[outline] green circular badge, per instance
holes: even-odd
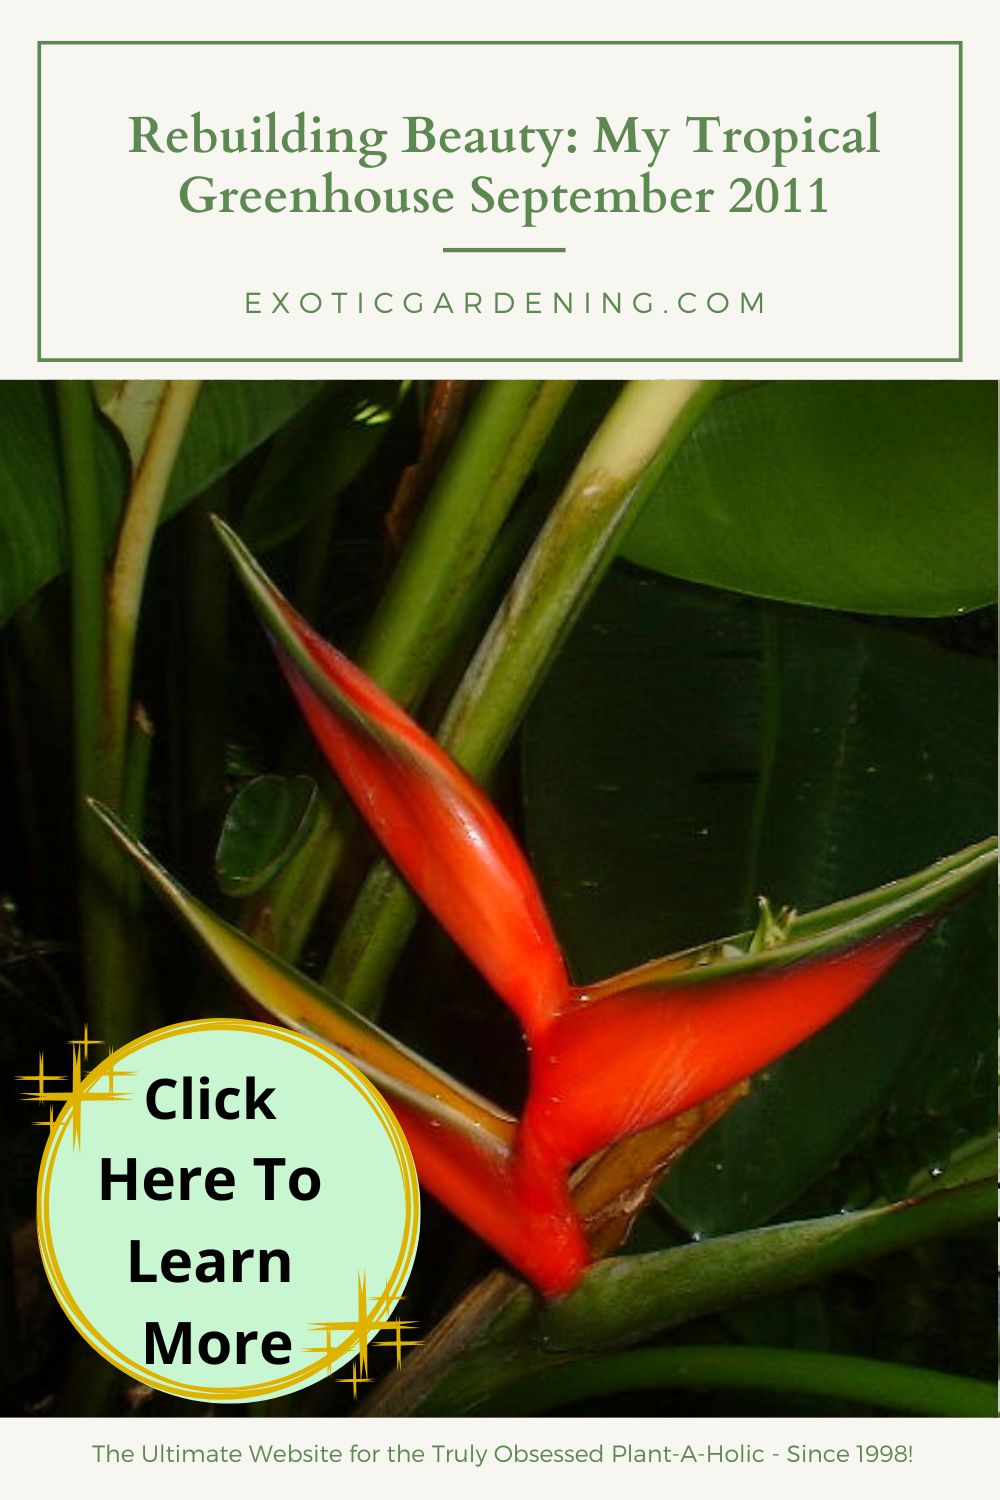
[[[249,1401],[297,1390],[357,1359],[352,1381],[365,1373],[370,1339],[399,1349],[413,1340],[408,1324],[392,1317],[412,1266],[419,1228],[419,1192],[407,1141],[383,1098],[354,1066],[320,1044],[278,1027],[221,1018],[168,1027],[127,1044],[83,1075],[79,1066],[43,1154],[38,1187],[38,1226],[44,1267],[58,1300],[82,1337],[115,1366],[148,1386],[200,1401]]]

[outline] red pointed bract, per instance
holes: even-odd
[[[564,961],[530,868],[510,830],[484,793],[386,694],[283,604],[284,621],[350,712],[340,708],[321,695],[276,639],[274,645],[286,676],[324,754],[399,871],[520,1020],[530,1037],[556,1012],[569,994]]]
[[[933,924],[933,918],[921,917],[862,945],[758,973],[629,989],[588,1003],[585,996],[553,1023],[532,1056],[531,1087],[519,1134],[519,1153],[534,1163],[546,1160],[564,1170],[615,1140],[687,1110],[755,1072],[792,1049],[847,1009]]]

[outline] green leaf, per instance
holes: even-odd
[[[296,535],[317,513],[360,475],[386,434],[395,415],[401,389],[398,382],[345,382],[332,385],[293,421],[274,444],[252,490],[238,527],[252,550],[265,553]]]
[[[780,382],[749,388],[713,405],[692,435],[626,541],[623,555],[642,566],[684,579],[779,600],[871,613],[942,615],[963,612],[996,600],[996,386],[993,382],[949,381]]]
[[[59,450],[46,387],[38,382],[8,382],[0,386],[0,616],[0,624],[35,591],[66,569],[66,546]],[[203,387],[175,469],[164,510],[165,517],[180,509],[282,425],[318,391],[320,381],[208,381]],[[97,459],[106,545],[110,545],[116,529],[127,482],[127,464],[119,435],[102,421],[97,434]]]
[[[13,380],[0,385],[0,558],[0,623],[35,590],[65,567],[66,540],[59,456],[53,413],[43,383]],[[110,535],[115,513],[113,497],[121,494],[127,469],[116,442],[109,436],[98,448],[99,476],[106,531]]]
[[[669,949],[680,949],[753,924],[757,895],[804,912],[892,880],[978,837],[993,825],[994,685],[990,665],[893,628],[706,593],[620,570],[606,581],[540,694],[524,734],[525,825],[536,869],[578,980],[589,983]],[[834,1163],[886,1106],[932,1033],[943,1065],[920,1086],[941,1111],[946,1084],[963,1097],[981,1073],[995,1005],[989,891],[970,898],[845,1017],[755,1079],[751,1094],[686,1154],[665,1188],[670,1208],[688,1228],[704,1235],[760,1223],[791,1202]],[[954,1048],[939,1034],[955,1025],[960,1031]],[[919,1163],[909,1160],[899,1192]]]
[[[224,822],[216,852],[216,872],[220,887],[225,894],[238,897],[255,894],[264,888],[290,860],[308,836],[316,820],[318,791],[315,781],[308,776],[261,775],[243,786],[232,800]]]
[[[584,1400],[638,1390],[707,1389],[763,1391],[852,1402],[921,1416],[996,1416],[996,1389],[993,1383],[892,1362],[784,1348],[746,1348],[708,1344],[644,1349],[559,1366],[557,1370],[545,1370],[510,1387],[479,1410],[481,1415],[535,1416]]]
[[[291,419],[323,387],[320,381],[286,381],[240,380],[236,381],[209,381],[203,386],[176,466],[166,502],[165,514],[169,515],[209,487],[212,483]]]

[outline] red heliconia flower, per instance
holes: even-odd
[[[799,919],[777,945],[753,952],[746,933],[717,950],[677,955],[588,987],[573,987],[539,890],[524,855],[498,812],[474,783],[411,718],[342,654],[318,636],[282,597],[233,533],[220,522],[217,528],[265,625],[288,681],[327,759],[396,867],[519,1019],[530,1054],[529,1094],[517,1122],[412,1055],[200,906],[112,819],[113,831],[236,980],[273,1016],[320,1034],[358,1061],[393,1103],[426,1186],[548,1296],[567,1291],[589,1260],[585,1236],[571,1206],[568,1170],[607,1145],[689,1110],[757,1071],[833,1020],[866,991],[994,859],[994,843],[968,850],[907,880]]]

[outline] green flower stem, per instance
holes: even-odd
[[[108,858],[107,846],[86,806],[85,799],[99,792],[101,781],[101,721],[104,614],[103,532],[95,453],[95,412],[88,382],[66,380],[57,385],[57,404],[69,549],[74,782],[79,858],[78,896],[81,951],[90,1020],[96,1035],[105,1040],[108,1017],[105,1001],[114,976],[108,973],[107,958],[114,940],[114,914],[108,898],[108,882],[119,878]]]
[[[748,922],[755,923],[759,914],[756,904],[762,893],[758,885],[761,853],[774,780],[775,765],[781,728],[780,655],[779,620],[769,601],[756,601],[760,616],[762,645],[759,773],[752,806],[750,827],[747,839],[747,871],[741,907]]]
[[[63,381],[57,390],[70,546],[75,776],[79,815],[81,940],[92,1027],[103,1041],[118,1045],[139,1027],[140,1001],[133,925],[129,918],[129,873],[113,858],[84,804],[85,797],[98,796],[120,809],[124,795],[130,720],[130,700],[136,629],[149,554],[173,466],[200,383],[169,382],[125,505],[120,535],[105,595],[102,528],[95,456],[95,412],[88,384]]]
[[[134,935],[142,932],[142,885],[131,870],[119,874],[116,899],[119,904],[114,913],[114,934],[121,953],[119,994],[124,997],[124,1012],[119,1023],[136,1034],[153,1028],[160,1020],[148,977],[144,944]],[[146,797],[154,734],[153,726],[142,704],[137,702],[130,717],[130,727],[125,759],[121,799],[123,816],[139,838],[143,835],[146,813]]]
[[[441,745],[477,779],[483,780],[496,765],[555,654],[616,553],[625,534],[681,444],[719,388],[717,381],[630,382],[609,411],[566,485],[457,690],[437,736]],[[348,1004],[368,1015],[378,1012],[386,980],[414,926],[418,908],[405,886],[381,864],[371,872],[347,920],[327,966],[323,982]]]
[[[108,585],[101,748],[102,760],[98,794],[116,810],[120,809],[128,731],[132,678],[139,613],[151,549],[175,463],[200,387],[200,381],[171,381],[166,384],[157,414],[127,499]]]
[[[474,658],[441,726],[439,739],[475,777],[485,776],[500,757],[543,676],[673,457],[719,389],[719,381],[635,381],[626,386],[588,446]]]
[[[419,916],[419,903],[391,865],[380,859],[374,865],[363,884],[335,943],[323,976],[324,987],[353,1009],[368,1016],[376,1016],[381,1010],[386,982],[407,943]]]
[[[762,1296],[931,1239],[966,1232],[992,1220],[996,1211],[996,1184],[978,1183],[879,1208],[768,1227],[659,1252],[599,1263],[570,1296],[545,1308],[540,1321],[552,1348],[577,1348],[583,1343],[591,1349],[634,1342],[752,1294]]]
[[[177,772],[177,846],[198,887],[214,887],[214,853],[225,799],[227,671],[226,660],[230,572],[207,517],[213,513],[225,514],[228,500],[226,479],[220,480],[203,500],[190,507],[179,517],[178,587],[180,656],[174,667],[179,720],[174,755]]]
[[[320,780],[314,822],[304,843],[262,894],[248,899],[241,918],[241,926],[255,942],[291,962],[297,959],[336,874],[341,870],[352,846],[353,821],[350,804],[335,782],[323,776]]]
[[[117,544],[108,577],[101,704],[100,753],[96,794],[118,811],[130,800],[130,816],[142,823],[139,795],[143,792],[149,737],[140,723],[133,734],[132,685],[137,628],[150,555],[173,470],[200,387],[200,381],[166,381],[156,414],[126,499]],[[156,1018],[149,985],[144,982],[140,927],[134,919],[140,900],[135,873],[109,858],[106,842],[100,852],[101,907],[92,1012],[102,1039],[116,1045],[155,1024]]]
[[[49,854],[48,842],[39,818],[42,786],[46,784],[45,770],[31,735],[32,723],[39,724],[38,732],[43,756],[52,743],[64,744],[66,735],[56,736],[45,686],[53,686],[55,657],[41,656],[37,663],[25,648],[23,625],[33,612],[30,606],[14,617],[6,650],[1,655],[3,687],[3,713],[9,738],[13,783],[20,789],[11,812],[19,827],[24,857],[24,872],[40,930],[47,930],[54,920],[48,913],[46,872]],[[29,687],[33,712],[29,714]]]
[[[144,832],[146,793],[154,733],[153,726],[142,704],[138,702],[133,710],[126,754],[122,794],[122,816],[137,838],[142,838]]]
[[[479,1409],[479,1415],[538,1415],[577,1401],[632,1391],[680,1388],[747,1390],[849,1401],[915,1415],[972,1417],[996,1415],[997,1395],[995,1385],[968,1378],[885,1361],[787,1349],[704,1345],[637,1350],[590,1361],[518,1382]]]
[[[596,1263],[569,1295],[547,1305],[510,1276],[496,1273],[471,1291],[399,1372],[386,1378],[364,1415],[456,1415],[479,1411],[516,1382],[559,1375],[572,1365],[592,1360],[598,1351],[621,1349],[754,1298],[770,1296],[932,1240],[959,1235],[994,1224],[997,1187],[993,1178],[881,1207],[819,1219],[778,1224],[646,1254],[610,1258]]]
[[[423,721],[434,725],[441,722],[465,672],[491,622],[563,488],[568,469],[559,475],[550,474],[533,488],[510,516],[467,594],[463,621],[448,658],[435,680],[422,708]]]
[[[103,637],[103,534],[95,451],[95,415],[89,384],[84,381],[64,381],[57,384],[57,401],[68,531],[71,590],[71,650],[73,681],[74,756],[78,805],[97,790]]]
[[[498,381],[489,383],[478,398],[431,493],[363,639],[356,658],[363,669],[399,701],[412,707],[422,696],[447,655],[465,619],[469,591],[547,437],[571,393],[573,382]],[[271,887],[266,900],[253,903],[245,924],[252,937],[293,960],[297,956],[334,877],[351,846],[352,818],[346,818],[342,799],[325,797],[309,839]]]
[[[465,424],[430,500],[422,512],[365,635],[359,654],[359,665],[398,701],[411,706],[428,686],[448,650],[462,616],[465,597],[574,386],[570,381],[500,381],[487,384]]]

